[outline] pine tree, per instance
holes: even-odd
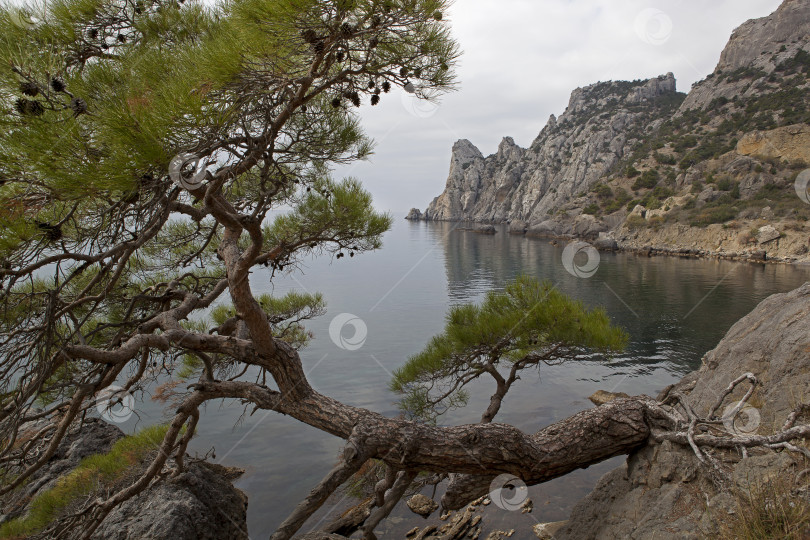
[[[491,422],[500,409],[504,397],[524,369],[590,358],[595,354],[612,354],[623,349],[627,341],[626,333],[611,324],[603,309],[590,309],[560,292],[547,282],[541,282],[532,277],[522,276],[506,286],[503,292],[489,292],[481,305],[469,304],[454,306],[446,316],[447,323],[444,332],[434,337],[424,350],[410,358],[404,366],[396,371],[390,384],[392,391],[402,395],[399,407],[410,417],[432,422],[448,410],[465,405],[468,398],[465,386],[481,377],[492,378],[495,383],[489,406],[482,416],[481,423]]]
[[[0,441],[16,441],[35,404],[49,408],[37,421],[66,426],[81,423],[86,411],[94,410],[94,396],[114,382],[117,373],[132,374],[126,388],[132,392],[155,385],[157,371],[137,369],[139,365],[163,367],[177,406],[151,470],[139,481],[149,483],[171,455],[178,470],[201,404],[221,398],[211,386],[230,378],[260,390],[271,379],[295,401],[317,398],[303,374],[299,352],[311,338],[304,322],[324,312],[320,296],[255,297],[246,278],[252,267],[267,267],[273,275],[296,271],[301,260],[313,253],[358,255],[379,248],[392,217],[376,211],[358,179],[331,179],[329,167],[366,158],[373,149],[352,107],[339,106],[344,102],[363,107],[376,88],[367,81],[381,81],[407,61],[424,65],[453,64],[459,53],[446,25],[431,15],[447,8],[448,0],[422,0],[386,10],[377,0],[237,0],[213,6],[197,1],[62,0],[44,4],[33,25],[21,25],[14,7],[0,6],[0,94],[6,106],[0,109],[0,366]],[[55,429],[48,437],[0,447],[3,495],[27,481],[51,456],[65,433]],[[38,532],[46,536],[65,525],[91,532],[112,508],[107,492],[87,500],[83,519],[51,523]],[[438,73],[424,86],[439,94],[455,88],[453,73]],[[251,343],[247,357],[229,345],[235,338]],[[271,208],[288,208],[288,212],[269,214]]]

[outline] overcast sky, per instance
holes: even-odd
[[[358,176],[373,194],[377,208],[397,213],[416,207],[424,210],[430,201],[444,190],[452,145],[457,139],[468,138],[486,155],[494,153],[503,136],[512,136],[520,146],[527,147],[547,122],[550,114],[562,114],[572,89],[599,81],[645,79],[673,71],[680,91],[687,92],[692,84],[712,72],[733,29],[747,20],[768,15],[779,6],[781,0],[457,0],[449,15],[449,23],[463,51],[458,70],[460,89],[443,97],[438,107],[413,104],[400,89],[384,96],[380,106],[360,109],[364,125],[377,144],[370,161],[337,170],[337,176]]]

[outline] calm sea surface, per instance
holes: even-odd
[[[560,290],[592,306],[604,306],[614,322],[627,330],[632,339],[626,352],[608,362],[579,362],[527,372],[508,395],[496,420],[532,432],[592,405],[586,398],[598,389],[653,395],[700,365],[701,357],[718,343],[730,326],[770,294],[788,291],[810,280],[810,268],[602,253],[597,273],[587,280],[568,274],[562,263],[563,246],[552,246],[548,240],[511,236],[503,229],[492,237],[454,230],[456,224],[407,222],[398,215],[381,251],[333,261],[325,257],[307,262],[302,273],[276,278],[272,286],[266,272],[252,275],[254,292],[321,291],[329,305],[327,315],[309,323],[316,339],[301,355],[310,380],[317,390],[342,402],[397,416],[396,397],[386,388],[392,372],[442,329],[444,315],[450,305],[480,300],[486,291],[497,289],[521,273],[551,280]],[[248,469],[237,485],[249,495],[249,530],[251,538],[266,538],[333,465],[344,441],[276,413],[261,411],[246,416],[237,402],[209,403],[190,451],[202,454],[214,448],[217,462]],[[573,505],[588,493],[600,476],[623,461],[619,457],[529,490],[535,506],[532,514],[509,513],[490,506],[485,521],[493,526],[519,529],[514,538],[533,538],[529,533],[532,523],[566,519]],[[329,338],[329,322],[338,314],[349,313],[364,321],[368,334],[361,348],[351,351],[340,348]],[[493,388],[486,380],[472,388],[470,405],[443,418],[446,425],[477,422]],[[400,506],[381,530],[393,538],[424,521]],[[352,502],[337,495],[308,523],[306,530]],[[351,325],[344,329],[344,339],[353,339]],[[158,415],[147,414],[146,422]]]

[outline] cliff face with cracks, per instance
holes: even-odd
[[[460,140],[453,147],[449,175],[444,193],[433,200],[421,218],[431,220],[470,220],[482,222],[541,221],[555,208],[591,187],[636,144],[644,131],[675,111],[683,98],[676,90],[676,79],[670,74],[646,81],[599,83],[573,91],[566,111],[557,119],[552,115],[546,126],[528,149],[518,147],[511,137],[504,138],[496,154],[486,157],[468,140]]]

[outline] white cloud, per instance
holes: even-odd
[[[550,114],[559,115],[564,110],[572,89],[599,81],[644,79],[672,71],[678,80],[678,89],[685,91],[712,71],[733,29],[749,19],[766,16],[778,7],[780,0],[618,0],[456,0],[449,17],[453,32],[464,52],[458,71],[461,89],[444,97],[438,110],[428,119],[412,115],[403,105],[399,94],[384,95],[380,107],[365,107],[360,111],[367,131],[378,143],[372,161],[338,170],[336,174],[358,176],[374,195],[378,208],[402,213],[412,207],[423,208],[444,189],[452,145],[458,138],[469,138],[485,155],[495,152],[502,137],[511,135],[521,146],[528,146],[544,126]],[[651,13],[664,15],[650,18],[640,37],[638,29],[639,16]]]

